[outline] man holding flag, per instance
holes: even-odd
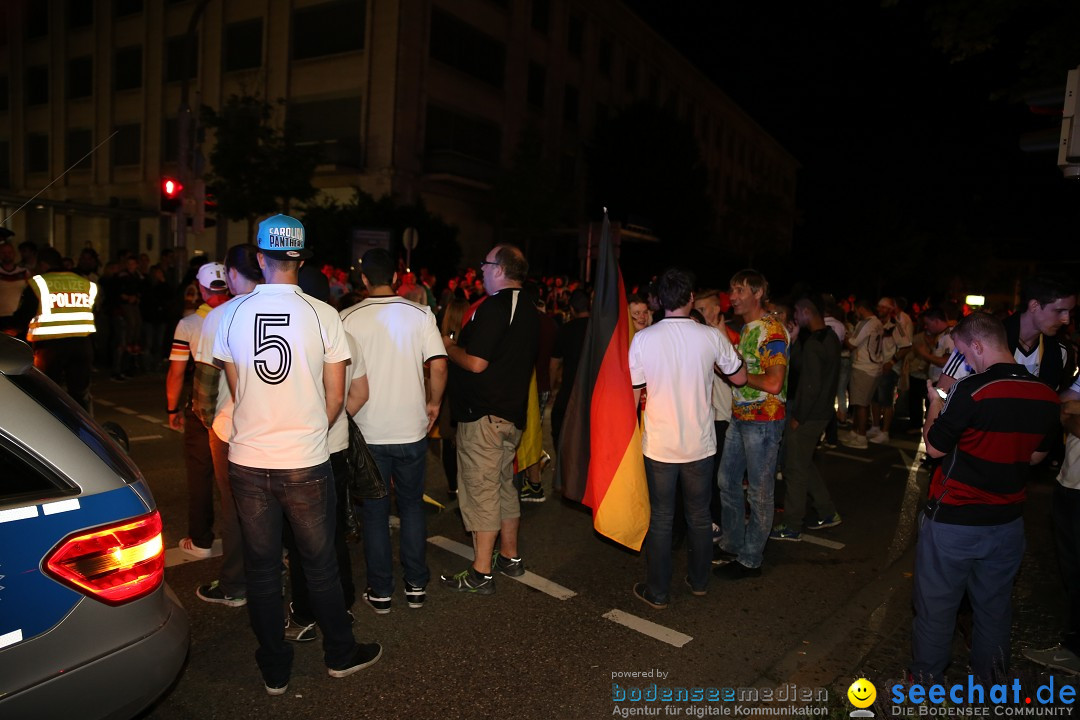
[[[649,528],[645,539],[647,582],[634,585],[634,595],[656,610],[668,607],[672,568],[672,527],[677,486],[681,482],[686,517],[689,557],[687,582],[693,595],[705,595],[712,554],[712,526],[710,510],[713,459],[717,441],[713,421],[712,399],[714,366],[737,386],[747,383],[744,363],[728,339],[715,328],[699,324],[689,317],[694,300],[691,274],[678,269],[668,269],[658,282],[658,297],[666,313],[662,321],[636,333],[630,345],[629,366],[635,401],[640,399],[642,388],[648,388],[642,445],[651,512]]]

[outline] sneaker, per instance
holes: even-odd
[[[423,607],[426,599],[426,589],[422,586],[416,586],[411,584],[406,581],[404,584],[405,595],[409,608],[418,609]]]
[[[739,562],[732,562],[723,566],[714,568],[713,573],[717,578],[728,580],[737,580],[761,576],[762,571],[760,567],[752,568],[746,566]]]
[[[264,681],[264,686],[268,695],[273,696],[281,696],[288,690],[288,681],[281,685],[275,685]]]
[[[452,575],[440,575],[441,584],[453,591],[482,595],[490,595],[495,593],[495,585],[493,575],[482,575],[471,567]]]
[[[662,602],[651,599],[648,595],[645,583],[636,583],[633,587],[633,593],[637,598],[654,609],[666,609],[670,603],[667,602]]]
[[[805,529],[810,530],[821,530],[834,527],[839,525],[842,523],[842,519],[838,513],[833,513],[832,515],[816,520],[805,525]]]
[[[878,433],[872,436],[868,435],[867,437],[868,441],[877,444],[887,444],[890,438],[889,434],[879,431]]]
[[[707,589],[695,589],[690,580],[689,576],[684,578],[685,584],[689,587],[692,595],[700,597],[707,594]]]
[[[367,644],[358,644],[353,656],[347,664],[339,668],[328,668],[329,676],[335,678],[343,678],[368,667],[378,662],[382,655],[382,646],[376,642]]]
[[[497,571],[509,577],[521,577],[525,572],[522,559],[520,557],[516,558],[510,558],[504,557],[498,550],[493,554],[492,567],[493,571]]]
[[[801,542],[801,533],[790,528],[785,525],[781,524],[773,528],[769,536],[770,539],[788,541]]]
[[[881,429],[876,426],[873,426],[867,429],[866,436],[868,440],[882,434]]]
[[[247,604],[246,597],[240,596],[230,596],[226,594],[220,586],[218,581],[214,580],[211,584],[198,587],[196,593],[199,598],[206,602],[225,605],[229,607],[241,607]]]
[[[367,588],[362,597],[375,613],[380,615],[384,615],[389,613],[391,609],[391,597],[382,597],[374,595],[371,589]]]
[[[1080,676],[1080,658],[1076,654],[1060,645],[1043,650],[1025,649],[1022,654],[1030,660],[1046,667],[1065,671]]]
[[[538,483],[534,484],[526,480],[523,482],[519,497],[521,502],[541,503],[546,500],[542,485]]]
[[[712,540],[713,544],[717,544],[721,541],[722,537],[722,531],[720,527],[717,523],[712,523]]]
[[[195,545],[193,541],[190,537],[184,537],[179,541],[178,546],[180,550],[198,559],[206,559],[212,557],[212,548],[205,548]]]
[[[286,618],[285,635],[285,639],[294,642],[308,642],[317,639],[316,623],[313,621],[309,624],[305,624],[297,620],[293,610],[293,605],[290,601],[289,606],[289,613]]]
[[[868,444],[867,437],[851,432],[840,437],[840,443],[846,447],[857,449],[868,449]]]
[[[713,565],[725,565],[737,559],[738,555],[724,550],[718,545],[714,546],[712,562]]]

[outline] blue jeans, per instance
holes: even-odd
[[[912,630],[913,662],[910,669],[917,681],[941,680],[950,661],[957,610],[966,591],[973,610],[973,625],[970,664],[976,676],[990,683],[1008,671],[1010,657],[1011,603],[1012,586],[1021,562],[1025,546],[1024,527],[1022,517],[1004,525],[966,526],[933,521],[923,516],[917,546],[913,596],[915,612]]]
[[[405,582],[413,586],[425,587],[430,579],[430,572],[426,563],[426,518],[423,502],[427,441],[426,437],[412,443],[388,445],[368,445],[380,473],[387,483],[392,477],[400,523],[400,554]],[[364,500],[362,504],[363,539],[368,586],[376,597],[391,597],[394,587],[392,553],[389,525],[390,495],[378,500]]]
[[[249,618],[259,644],[255,658],[266,683],[278,687],[289,680],[294,649],[285,641],[281,574],[283,521],[287,518],[293,530],[308,582],[308,595],[313,613],[323,633],[324,662],[329,667],[342,667],[348,663],[356,647],[342,593],[334,547],[335,512],[336,502],[332,469],[329,461],[312,467],[290,470],[252,468],[229,462],[229,476],[242,532]]]
[[[658,602],[668,602],[672,571],[672,531],[677,485],[681,484],[687,528],[688,559],[688,577],[694,590],[704,590],[707,585],[712,556],[712,521],[709,509],[711,494],[713,457],[709,456],[697,461],[685,463],[666,463],[644,457],[651,510],[650,524],[645,540],[648,595]]]
[[[749,568],[756,568],[762,565],[764,548],[772,528],[774,509],[774,486],[777,458],[785,421],[746,421],[733,418],[728,427],[718,478],[722,504],[722,550],[738,555],[738,562]],[[749,485],[745,500],[742,485],[744,472],[747,476]],[[745,518],[745,502],[749,500],[751,515],[748,523]]]

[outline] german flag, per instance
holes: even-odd
[[[649,525],[650,511],[639,427],[628,363],[630,327],[623,281],[614,254],[609,221],[605,214],[599,246],[594,296],[589,325],[577,373],[569,400],[558,449],[556,487],[561,486],[564,497],[582,503],[593,510],[594,528],[601,534],[634,550],[640,550]]]

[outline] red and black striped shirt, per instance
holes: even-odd
[[[959,380],[952,389],[941,413],[928,432],[928,441],[934,448],[947,454],[932,478],[929,497],[940,505],[934,517],[937,521],[965,525],[994,525],[1009,522],[1021,516],[1032,453],[1050,450],[1053,434],[1060,431],[1058,396],[1019,364],[1002,363],[993,365],[985,371]]]

